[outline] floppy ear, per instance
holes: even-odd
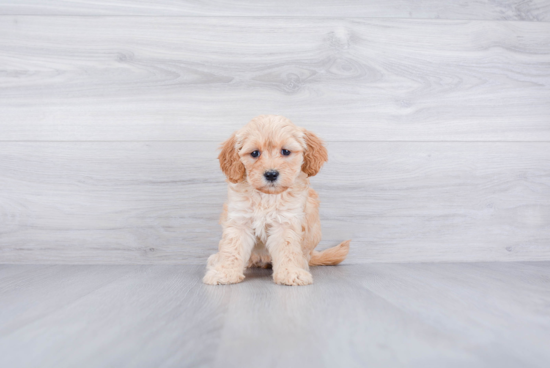
[[[306,150],[304,151],[303,158],[302,171],[309,176],[314,176],[318,173],[322,166],[328,159],[328,154],[326,149],[323,144],[322,140],[313,133],[309,131],[304,129],[304,137],[306,144]]]
[[[227,177],[229,181],[233,183],[237,183],[243,180],[245,176],[245,168],[241,161],[237,151],[235,147],[236,143],[235,133],[221,145],[221,151],[218,157],[221,169]]]

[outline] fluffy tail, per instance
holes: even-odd
[[[334,247],[325,250],[320,252],[314,250],[311,254],[311,258],[309,262],[309,266],[332,265],[336,265],[342,262],[346,257],[349,251],[349,245],[351,240],[347,240]]]

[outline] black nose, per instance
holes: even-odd
[[[275,170],[271,170],[264,173],[264,177],[269,181],[272,182],[276,180],[279,174],[279,172]]]

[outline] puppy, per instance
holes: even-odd
[[[228,182],[228,198],[219,221],[224,229],[218,252],[208,257],[207,270],[202,282],[213,285],[237,283],[243,281],[245,267],[272,267],[274,283],[288,285],[308,285],[314,282],[308,266],[323,265],[336,265],[343,261],[348,253],[350,240],[345,241],[335,247],[319,252],[314,250],[321,238],[318,195],[310,186],[308,178],[317,174],[322,166],[328,159],[327,151],[322,142],[315,134],[296,126],[289,119],[276,115],[261,115],[252,120],[223,143],[218,159]]]

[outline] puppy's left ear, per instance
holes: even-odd
[[[322,140],[313,133],[309,131],[304,129],[304,139],[306,144],[306,148],[304,152],[303,157],[302,171],[308,175],[309,177],[314,176],[318,173],[322,166],[328,159],[328,154],[326,149],[323,144]]]
[[[236,135],[235,133],[221,145],[221,151],[218,157],[220,165],[220,167],[230,182],[237,183],[243,180],[245,176],[246,171],[244,166],[239,157],[238,152],[236,148]]]

